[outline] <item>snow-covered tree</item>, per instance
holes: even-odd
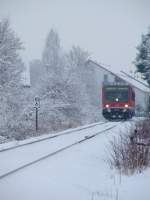
[[[69,52],[65,53],[61,47],[59,38],[58,33],[53,30],[51,30],[48,35],[46,41],[45,46],[40,64],[40,69],[42,68],[41,78],[36,75],[37,80],[37,84],[40,87],[34,91],[36,91],[35,95],[41,97],[41,104],[39,120],[39,125],[42,130],[57,130],[65,128],[78,126],[82,124],[89,123],[95,121],[95,111],[96,109],[92,103],[91,91],[94,91],[89,87],[90,83],[95,81],[92,75],[92,70],[87,67],[87,61],[90,55],[86,51],[77,46],[73,46]],[[32,66],[34,66],[36,62],[32,62]],[[36,65],[34,68],[37,69]]]
[[[53,72],[57,72],[57,68],[59,67],[59,63],[60,59],[61,49],[59,36],[57,32],[55,30],[51,29],[47,36],[45,46],[42,57],[42,62],[47,71],[51,73]]]
[[[31,61],[29,67],[30,65],[30,82],[32,86],[33,87],[37,87],[37,85],[39,85],[42,79],[42,74],[45,73],[45,70],[41,61],[36,59],[36,60]]]
[[[78,47],[73,46],[69,53],[67,55],[67,71],[66,69],[67,77],[67,82],[66,84],[71,87],[72,87],[72,91],[74,100],[76,102],[80,101],[80,104],[82,104],[82,100],[83,100],[85,104],[86,93],[85,90],[85,81],[84,83],[85,77],[85,73],[86,69],[85,68],[85,64],[88,58],[88,53],[77,46]]]
[[[63,93],[63,71],[64,61],[62,51],[60,44],[60,40],[57,32],[52,29],[48,34],[47,38],[46,39],[45,45],[40,66],[42,72],[40,80],[37,76],[37,80],[39,87],[37,93],[37,97],[38,95],[41,99],[41,106],[40,110],[41,116],[40,120],[41,120],[42,128],[46,128],[51,129],[49,128],[55,129],[54,127],[62,117],[61,113],[58,114],[57,108],[60,105],[64,104],[64,99],[65,97]],[[43,120],[44,123],[42,123]]]
[[[78,112],[79,119],[78,120],[83,124],[88,122],[90,117],[90,99],[89,95],[87,91],[88,77],[86,76],[87,74],[87,70],[86,63],[88,59],[89,55],[87,51],[85,51],[78,46],[73,46],[67,56],[67,68],[66,73],[68,74],[67,83],[66,83],[68,87],[69,93],[69,99],[68,100],[72,105]]]
[[[143,79],[147,81],[150,86],[150,28],[149,28],[147,33],[144,35],[142,35],[141,43],[137,48],[138,52],[136,56],[135,62],[135,66],[136,66],[138,72],[139,72],[143,75]]]
[[[97,81],[97,77],[95,77],[95,73],[94,68],[91,67],[88,63],[89,57],[89,53],[78,46],[73,46],[69,53],[67,57],[68,75],[68,82],[67,84],[70,89],[70,94],[71,98],[74,102],[76,109],[79,109],[80,119],[81,123],[83,124],[87,123],[91,123],[100,119],[101,113],[100,115],[101,112],[98,105],[97,104],[99,96],[97,94],[100,87]]]
[[[3,134],[7,132],[15,126],[17,122],[17,119],[19,119],[20,107],[21,109],[20,105],[21,101],[20,102],[22,88],[21,77],[21,76],[23,69],[23,64],[19,56],[18,52],[22,49],[22,45],[19,38],[18,38],[10,27],[9,22],[6,18],[0,22],[0,98],[1,102],[0,107],[0,125],[1,135],[3,131]]]
[[[49,97],[53,102],[57,99],[60,99],[59,94],[61,95],[60,93],[59,86],[60,88],[63,81],[63,64],[64,66],[63,59],[62,50],[60,45],[60,41],[58,33],[52,29],[51,29],[46,39],[45,47],[43,52],[42,61],[43,68],[45,69],[45,73],[43,74],[42,91],[43,95]]]

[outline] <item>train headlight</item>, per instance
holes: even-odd
[[[104,106],[107,108],[109,108],[109,105],[107,104]]]
[[[128,104],[127,105],[126,103],[124,107],[128,108],[129,107]]]

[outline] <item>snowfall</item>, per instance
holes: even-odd
[[[55,138],[51,140],[46,140],[11,150],[0,152],[0,176],[5,173],[6,173],[15,168],[49,153],[57,150],[76,141],[92,134],[110,127],[116,125],[114,128],[96,136],[55,155],[23,169],[0,180],[0,200],[142,200],[150,200],[150,168],[141,173],[137,173],[131,176],[126,176],[113,169],[111,169],[108,163],[108,159],[110,155],[110,141],[112,140],[120,134],[126,134],[130,127],[134,126],[134,120],[130,122],[112,122],[100,125],[83,130],[75,129],[79,131],[70,134]],[[36,138],[32,138],[25,141],[19,142],[14,141],[9,143],[0,145],[0,150],[13,146],[31,142],[39,138],[48,137],[47,135]],[[62,132],[57,134],[62,134]]]

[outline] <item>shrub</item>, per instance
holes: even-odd
[[[135,172],[140,172],[147,167],[150,163],[150,120],[143,120],[145,121],[137,122],[134,129],[132,128],[130,129],[128,134],[120,134],[118,138],[114,138],[114,140],[110,141],[111,151],[109,162],[111,167],[115,167],[123,173],[127,174],[131,174]]]

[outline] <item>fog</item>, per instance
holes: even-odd
[[[150,1],[148,0],[75,0],[77,1],[69,0],[64,0],[60,1],[56,0],[12,0],[14,1],[6,0],[0,0],[0,19],[9,18],[12,27],[16,33],[21,39],[25,48],[22,54],[23,59],[27,65],[32,59],[40,59],[44,45],[45,39],[48,32],[53,27],[60,35],[62,47],[68,50],[73,45],[78,45],[91,53],[91,57],[99,62],[107,64],[112,66],[112,68],[123,69],[129,71],[133,66],[132,62],[135,58],[136,52],[136,46],[140,43],[141,35],[142,33],[146,33],[147,29],[150,24]]]

